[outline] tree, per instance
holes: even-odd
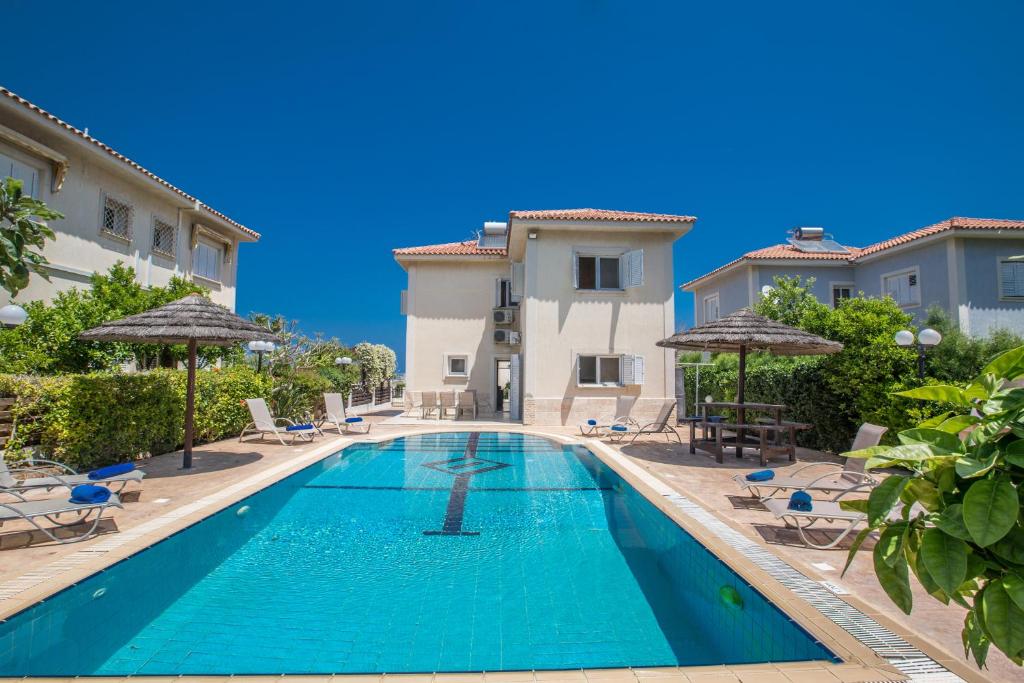
[[[46,206],[44,202],[23,194],[23,182],[7,176],[0,185],[0,285],[14,297],[28,285],[30,275],[33,271],[49,281],[48,275],[43,267],[48,262],[41,252],[47,239],[54,240],[56,236],[44,221],[63,219],[63,214]]]
[[[371,344],[367,342],[361,342],[354,347],[353,352],[360,366],[367,385],[372,388],[376,388],[393,377],[397,368],[397,360],[395,352],[387,346],[382,344]]]
[[[865,512],[869,527],[858,535],[850,551],[847,569],[863,541],[873,530],[880,534],[873,551],[874,571],[882,587],[897,606],[909,615],[913,606],[908,574],[912,573],[931,596],[947,605],[951,600],[968,609],[962,633],[965,655],[971,655],[980,669],[992,644],[1020,666],[1024,661],[1024,507],[1019,490],[1024,477],[1024,389],[1010,383],[1024,376],[1024,345],[996,357],[969,385],[929,385],[900,393],[904,398],[928,401],[953,408],[899,434],[900,446],[880,446],[847,454],[866,459],[865,468],[896,467],[911,471],[911,475],[893,474],[872,490],[867,500],[842,502],[844,509]]]
[[[768,293],[763,295],[753,307],[755,313],[794,327],[800,327],[804,317],[812,313],[828,310],[828,306],[819,302],[812,292],[815,278],[811,277],[802,282],[801,277],[797,276],[777,276],[773,278],[774,285]]]

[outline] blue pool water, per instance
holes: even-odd
[[[0,676],[247,674],[470,671],[707,664],[832,659],[831,654],[585,449],[512,433],[444,433],[353,446],[0,623]],[[738,593],[742,608],[722,601],[723,586]]]

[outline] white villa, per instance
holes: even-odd
[[[507,222],[485,222],[477,240],[395,249],[393,255],[408,275],[408,289],[402,293],[403,312],[407,315],[406,369],[407,391],[475,391],[479,408],[528,424],[563,425],[614,413],[618,396],[634,396],[632,414],[638,418],[652,417],[665,400],[674,400],[674,352],[656,346],[656,342],[675,333],[672,243],[693,227],[696,218],[687,216],[586,209],[510,212]]]
[[[0,86],[0,178],[12,176],[23,180],[25,191],[65,214],[65,219],[51,223],[57,237],[42,250],[49,262],[49,281],[33,276],[27,289],[18,294],[18,301],[49,300],[59,291],[86,284],[92,272],[105,272],[119,260],[134,268],[142,285],[164,285],[175,275],[187,277],[211,290],[211,300],[235,310],[238,247],[241,243],[258,241],[259,234],[227,217],[94,138],[8,90]]]

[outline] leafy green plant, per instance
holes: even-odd
[[[812,291],[816,279],[811,277],[804,280],[799,276],[775,276],[773,280],[773,285],[770,291],[763,295],[753,306],[754,312],[758,314],[791,326],[799,326],[806,315],[821,309],[829,310],[827,306],[817,300]]]
[[[930,595],[946,604],[952,601],[968,609],[962,634],[966,655],[971,655],[979,667],[984,665],[990,645],[994,645],[1020,666],[1024,661],[1024,520],[1019,488],[1024,479],[1024,389],[1009,382],[1024,376],[1024,345],[1000,355],[983,368],[982,373],[966,386],[931,385],[898,392],[903,398],[933,402],[952,408],[921,423],[918,427],[900,432],[898,446],[880,446],[847,454],[852,457],[867,458],[866,468],[900,467],[912,473],[888,476],[865,500],[843,502],[843,508],[863,511],[868,517],[868,527],[857,536],[849,555],[847,567],[870,532],[880,534],[873,551],[874,570],[881,586],[899,608],[909,614],[913,608],[909,579],[911,572]]]
[[[43,202],[23,193],[23,181],[8,176],[0,184],[0,285],[14,297],[28,285],[30,275],[33,271],[48,280],[48,276],[43,266],[49,261],[40,253],[47,239],[54,240],[56,236],[45,221],[63,219],[63,214],[46,206]]]
[[[333,389],[331,382],[316,372],[307,370],[292,372],[275,380],[272,392],[272,402],[273,414],[277,417],[282,417],[300,421],[315,414],[323,402],[322,394]]]
[[[397,361],[395,352],[385,345],[362,342],[353,347],[354,355],[359,364],[368,387],[373,388],[377,387],[393,377],[397,368]]]

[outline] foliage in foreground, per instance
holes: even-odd
[[[967,608],[962,637],[966,655],[971,655],[979,667],[984,665],[990,645],[994,645],[1018,665],[1024,663],[1024,519],[1019,488],[1024,480],[1024,389],[1008,383],[1024,375],[1024,346],[997,356],[967,388],[950,385],[932,385],[901,392],[900,396],[956,407],[899,434],[899,446],[880,446],[847,454],[852,457],[867,458],[866,468],[897,467],[909,469],[913,474],[890,476],[872,491],[867,500],[842,502],[843,508],[863,511],[868,517],[868,528],[857,535],[846,568],[869,533],[881,533],[873,551],[874,570],[882,587],[897,606],[909,615],[913,607],[909,578],[911,571],[929,594],[947,605],[951,600]]]
[[[0,395],[16,397],[13,409],[15,430],[8,447],[9,455],[29,445],[37,445],[41,452],[78,468],[86,469],[170,451],[182,446],[184,438],[185,371],[161,369],[146,373],[98,373],[31,378],[0,374]],[[222,370],[200,371],[196,379],[196,444],[237,435],[251,418],[241,399],[257,397],[270,398],[271,379],[242,366]]]
[[[63,214],[46,206],[43,202],[23,193],[23,181],[7,176],[0,183],[0,286],[13,297],[26,287],[33,272],[48,280],[48,274],[43,266],[48,262],[41,252],[47,239],[54,240],[56,236],[45,221],[63,219]]]

